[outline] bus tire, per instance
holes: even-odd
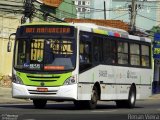
[[[134,108],[135,107],[136,97],[136,90],[135,86],[132,85],[130,89],[128,99],[126,103],[127,107],[130,108]]]
[[[75,107],[79,109],[95,109],[97,105],[97,103],[99,96],[98,98],[99,94],[98,96],[98,91],[96,87],[94,85],[91,96],[91,100],[85,100],[79,101],[75,100],[74,103]]]
[[[33,103],[36,109],[37,108],[42,109],[46,106],[47,100],[39,99],[35,99],[34,98]]]
[[[97,105],[97,102],[99,98],[98,91],[96,87],[94,85],[91,96],[91,100],[86,101],[86,106],[90,109],[95,109]]]
[[[119,108],[134,108],[135,107],[136,97],[136,88],[132,85],[129,92],[128,99],[129,100],[117,100],[116,102],[116,106]]]

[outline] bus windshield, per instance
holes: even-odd
[[[15,47],[14,66],[15,68],[20,69],[30,70],[43,71],[53,71],[68,70],[72,70],[75,68],[76,58],[76,44],[74,39],[68,38],[57,38],[55,39],[20,39],[16,40]]]

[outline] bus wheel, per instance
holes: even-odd
[[[97,105],[97,103],[99,96],[98,98],[99,94],[98,96],[98,91],[96,87],[94,85],[91,96],[91,100],[87,101],[86,102],[88,108],[91,109],[95,109]]]
[[[134,108],[135,107],[136,97],[136,88],[133,86],[131,86],[129,93],[129,98],[128,96],[127,104],[126,104],[128,108]]]
[[[38,99],[34,99],[33,102],[33,103],[35,107],[36,108],[40,108],[41,109],[45,107],[47,102],[47,100]]]
[[[133,86],[131,86],[129,93],[128,100],[120,100],[116,101],[116,106],[119,108],[134,108],[135,107],[136,97],[136,88]]]

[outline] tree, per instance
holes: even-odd
[[[153,39],[155,33],[160,33],[160,26],[154,26],[151,28],[152,29],[148,31],[152,39]]]

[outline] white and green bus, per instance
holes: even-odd
[[[48,100],[61,101],[73,101],[76,107],[87,107],[91,109],[96,108],[97,102],[98,100],[107,101],[115,101],[118,107],[124,107],[133,108],[135,105],[136,99],[144,99],[151,95],[151,85],[153,77],[152,67],[151,40],[147,38],[130,35],[124,30],[99,26],[94,24],[80,23],[29,23],[20,26],[14,35],[15,35],[13,63],[12,84],[12,92],[14,98],[27,99],[33,100],[33,103],[36,108],[44,108]],[[8,49],[10,52],[10,45],[11,41],[9,38]]]

